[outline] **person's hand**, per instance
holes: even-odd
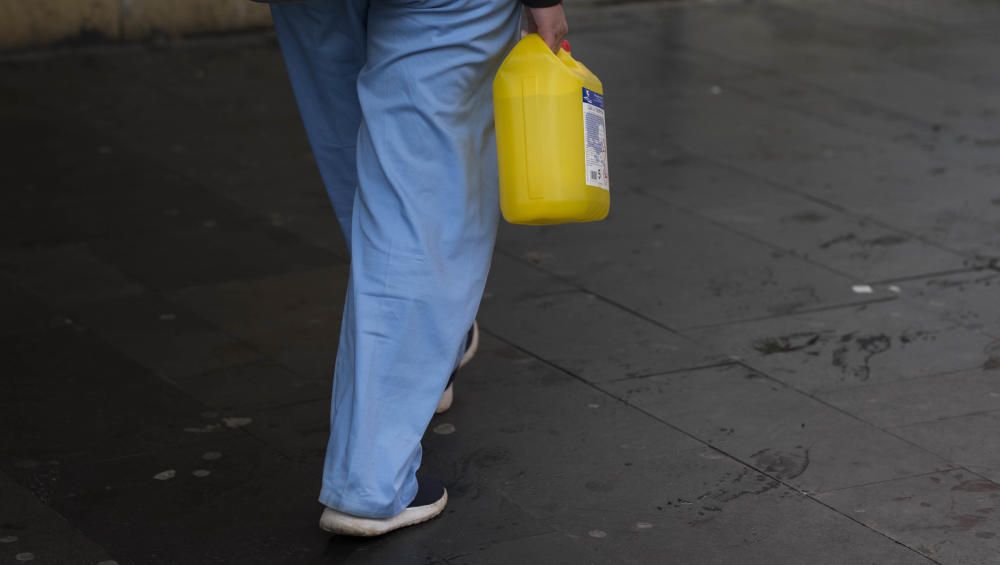
[[[553,52],[557,52],[563,38],[568,32],[568,24],[562,4],[558,4],[554,6],[541,8],[527,8],[527,15],[525,28],[528,33],[538,33]]]

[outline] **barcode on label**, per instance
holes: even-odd
[[[597,180],[599,177],[598,172],[596,171],[590,171],[590,179],[593,180]]]

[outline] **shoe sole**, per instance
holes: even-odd
[[[329,508],[324,511],[320,521],[320,529],[331,534],[358,537],[373,537],[383,535],[402,528],[424,523],[436,517],[442,513],[448,502],[448,494],[446,489],[443,496],[433,504],[414,508],[408,508],[396,516],[386,519],[371,519],[348,515]]]

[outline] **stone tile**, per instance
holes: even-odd
[[[820,398],[841,409],[880,427],[901,426],[915,423],[956,417],[974,413],[1000,409],[1000,382],[997,378],[996,369],[976,369],[951,374],[905,380],[897,382],[857,387],[819,394]]]
[[[534,518],[518,505],[511,501],[490,484],[488,479],[479,477],[467,467],[437,458],[432,454],[425,452],[420,473],[443,480],[448,490],[449,501],[444,513],[424,527],[413,531],[405,541],[407,545],[418,545],[449,560],[454,556],[477,551],[513,540],[550,533],[554,530]]]
[[[16,535],[17,541],[7,544],[0,544],[0,565],[21,565],[30,557],[29,563],[56,563],[62,565],[91,565],[113,560],[111,555],[99,545],[79,533],[68,525],[64,530],[47,532],[23,531]]]
[[[266,408],[330,398],[330,386],[321,386],[314,380],[307,379],[272,361],[263,360],[245,364],[228,366],[211,370],[201,374],[173,379],[178,388],[215,410],[229,412],[259,408]]]
[[[113,350],[91,333],[76,327],[67,327],[7,339],[2,342],[6,367],[5,394],[0,396],[0,452],[2,459],[11,463],[56,460],[63,462],[76,459],[121,456],[144,451],[189,443],[192,435],[181,430],[188,422],[198,420],[205,408],[142,367]]]
[[[994,562],[1000,557],[1000,552],[995,539],[1000,529],[996,511],[1000,506],[1000,485],[960,470],[914,477],[827,493],[820,496],[821,500],[856,518],[866,525],[916,550],[940,563],[953,564]]]
[[[591,562],[653,563],[670,554],[672,562],[694,564],[805,562],[842,563],[844,559],[869,559],[871,563],[920,563],[911,552],[749,469],[707,450],[681,452],[662,459],[641,462],[626,468],[594,463],[568,475],[551,472],[506,482],[504,491],[541,519],[551,523],[593,555]],[[838,547],[836,554],[819,551],[818,547]]]
[[[890,429],[893,433],[900,436],[963,467],[967,468],[992,480],[1000,482],[1000,411],[987,412],[918,423]]]
[[[906,233],[891,229],[766,183],[758,178],[716,165],[690,155],[682,155],[656,166],[641,167],[628,176],[628,182],[644,195],[667,202],[744,234],[851,277],[856,281],[877,281],[929,272],[938,272],[967,266],[969,260],[957,254],[933,247]]]
[[[989,359],[992,337],[971,330],[900,300],[890,300],[871,304],[777,317],[760,321],[709,328],[685,333],[707,346],[744,359],[746,363],[775,378],[808,392],[823,392],[866,384],[890,382],[902,379],[939,374],[980,367]]]
[[[492,545],[467,554],[448,557],[448,563],[454,565],[505,565],[511,563],[526,563],[538,561],[553,565],[578,565],[602,563],[612,564],[626,562],[606,555],[600,555],[585,548],[571,537],[562,533],[551,533]]]
[[[872,296],[860,298],[851,291],[852,280],[664,205],[652,205],[650,199],[620,193],[610,219],[600,223],[530,229],[509,228],[501,240],[501,248],[519,257],[532,261],[545,271],[559,276],[589,292],[608,299],[675,329],[698,327],[789,313],[819,307],[868,301]]]
[[[148,492],[148,504],[152,505],[155,497],[161,504],[176,496],[173,506],[194,506],[248,482],[260,475],[288,463],[275,451],[239,429],[226,426],[222,417],[191,420],[191,426],[184,430],[191,440],[180,446],[158,445],[144,451],[109,457],[98,456],[63,461],[55,460],[18,460],[4,463],[4,471],[42,502],[57,508],[63,506],[76,506],[82,500],[100,501],[102,505],[136,505],[129,511],[139,511],[142,500],[129,501],[128,496]],[[96,508],[80,508],[80,511],[100,510]]]
[[[177,230],[183,231],[213,228],[217,231],[241,229],[254,225],[253,216],[238,205],[198,185],[186,176],[160,166],[156,162],[134,152],[124,143],[114,143],[99,132],[76,124],[74,120],[52,121],[51,116],[39,117],[30,114],[14,122],[12,134],[18,136],[21,143],[10,151],[12,158],[21,160],[25,165],[8,172],[10,185],[17,187],[18,199],[9,209],[10,217],[5,229],[11,229],[11,240],[22,244],[72,242],[96,238],[128,238],[135,235]],[[73,156],[53,166],[47,163],[34,168],[27,166],[50,149],[51,141],[41,136],[68,138],[72,144],[55,154]]]
[[[325,268],[185,289],[171,294],[171,299],[197,312],[234,335],[251,343],[257,348],[304,376],[327,382],[330,378],[339,336],[340,320],[347,283],[347,266],[342,263]]]
[[[64,220],[86,236],[114,239],[125,239],[138,234],[159,234],[172,231],[202,233],[209,237],[218,232],[258,229],[267,229],[252,214],[235,203],[220,196],[184,176],[119,146],[109,149],[113,152],[105,157],[113,163],[107,171],[91,174],[85,171],[78,172],[66,181],[77,186],[102,186],[100,191],[67,190],[65,194],[58,194],[60,210],[73,210]]]
[[[933,312],[941,317],[974,329],[979,329],[1000,338],[1000,306],[997,301],[997,297],[1000,292],[1000,272],[990,269],[981,269],[967,272],[948,274],[898,282],[902,297],[920,307]]]
[[[164,53],[140,51],[90,59],[86,70],[70,61],[47,61],[44,66],[12,68],[8,87],[18,96],[40,101],[50,113],[67,112],[65,99],[23,88],[55,73],[75,85],[75,105],[64,118],[109,134],[112,139],[101,144],[117,152],[122,146],[161,167],[202,184],[204,191],[224,197],[225,202],[255,213],[263,223],[294,232],[312,245],[329,249],[344,258],[347,254],[309,148],[277,46],[272,39],[248,40],[241,45],[204,45],[190,53],[174,50]],[[160,114],[146,111],[150,106],[176,108],[204,127],[193,130],[187,120],[164,121]],[[235,87],[256,93],[251,101],[231,95]],[[106,81],[88,80],[96,74],[108,77]],[[194,202],[177,198],[182,207]],[[261,151],[267,151],[267,159],[257,158]],[[206,218],[199,218],[194,225],[199,227]],[[154,128],[157,136],[145,135]],[[275,138],[283,139],[281,144],[273,144]],[[282,197],[275,200],[276,189]]]
[[[619,114],[618,122],[630,133],[642,130],[650,115],[670,117],[669,128],[647,128],[639,148],[665,139],[691,151],[807,195],[922,236],[936,243],[969,254],[997,254],[996,213],[992,211],[994,172],[970,165],[957,166],[945,155],[886,142],[782,108],[767,100],[728,90],[712,96],[708,87],[673,81],[669,96],[662,88],[627,91],[619,103],[631,110]],[[780,9],[752,6],[721,15],[695,9],[682,31],[672,32],[668,24],[654,30],[668,42],[715,53],[738,64],[780,69],[815,84],[884,105],[888,94],[906,83],[907,110],[919,105],[910,115],[925,117],[931,112],[948,124],[941,106],[948,106],[950,114],[979,113],[983,94],[973,88],[872,61],[858,51],[868,37],[885,38],[882,33],[859,36],[832,46],[821,41],[780,50],[779,56],[770,48],[748,51],[733,37],[742,37],[752,45],[767,41],[760,31],[774,27],[792,32],[812,23],[808,17],[795,17]],[[608,50],[593,64],[610,84],[629,67],[624,62],[633,49]],[[944,202],[938,197],[943,187],[962,192]],[[837,63],[832,67],[827,59],[832,56]],[[718,127],[705,127],[705,123],[722,124]]]
[[[458,466],[497,480],[515,476],[527,466],[549,464],[571,468],[599,460],[626,463],[652,458],[699,447],[699,443],[595,389],[488,336],[484,336],[478,357],[461,372],[455,382],[455,401],[450,411],[433,419],[423,443],[425,452]]]
[[[740,365],[726,366],[616,382],[603,385],[609,392],[720,449],[805,491],[820,492],[861,484],[925,473],[950,467],[948,462],[875,427],[857,420],[814,399]]]
[[[100,159],[99,149],[108,145],[108,137],[97,135],[70,120],[61,120],[56,116],[40,111],[14,98],[13,102],[18,109],[17,115],[4,115],[5,136],[0,148],[10,163],[17,163],[18,167],[5,167],[0,176],[0,184],[7,188],[0,197],[0,241],[4,247],[78,240],[96,234],[81,232],[80,225],[73,222],[71,211],[62,207],[70,202],[65,196],[66,185],[81,191],[78,185],[72,185],[71,179],[82,171],[95,176],[99,171],[110,172],[112,166],[108,159]],[[54,190],[60,183],[64,191]]]
[[[4,276],[0,276],[0,309],[4,314],[0,321],[0,337],[9,336],[44,329],[52,326],[65,325],[65,317],[60,317],[43,304],[36,296],[26,291]]]
[[[245,430],[290,459],[311,464],[323,461],[329,436],[331,402],[329,398],[269,409],[243,410],[239,416],[250,418]]]
[[[414,538],[419,536],[421,528],[412,528],[396,532],[391,541],[385,538],[367,539],[336,537],[330,538],[324,551],[319,559],[310,562],[318,565],[328,563],[343,563],[347,565],[379,565],[386,563],[409,565],[450,565],[444,559],[431,549],[416,542]]]
[[[157,233],[127,239],[94,241],[93,246],[98,256],[151,288],[169,291],[181,288],[328,267],[340,261],[328,252],[302,242],[289,232],[274,228],[259,228],[236,230],[218,230],[208,227],[193,230]]]
[[[32,492],[18,484],[4,473],[0,473],[0,541],[0,564],[18,563],[16,556],[32,553],[35,562],[69,564],[97,563],[111,558],[106,551],[93,541],[85,537],[62,516],[37,498]]]
[[[234,461],[231,474],[218,469],[206,478],[180,472],[173,479],[126,486],[110,491],[98,490],[54,501],[53,506],[93,539],[98,540],[121,562],[134,563],[169,564],[183,562],[245,562],[304,563],[320,558],[328,538],[316,526],[321,506],[316,501],[319,484],[319,469],[300,467],[286,462],[279,464],[262,452],[260,456],[263,466]],[[218,465],[226,466],[225,454]]]
[[[21,286],[55,307],[62,307],[132,295],[141,294],[145,289],[138,283],[96,257],[84,242],[44,248],[22,248],[0,252],[0,270]]]
[[[251,362],[260,358],[262,354],[249,343],[231,335],[206,321],[190,310],[157,294],[149,293],[100,301],[73,307],[72,315],[77,324],[91,329],[124,354],[166,379],[178,379],[233,365]]]
[[[723,359],[685,337],[650,322],[592,294],[576,290],[501,254],[495,258],[490,282],[481,308],[480,321],[484,329],[589,381],[596,382],[717,363]]]

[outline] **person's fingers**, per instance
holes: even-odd
[[[534,33],[538,31],[537,26],[533,17],[531,10],[526,10],[525,13],[524,23],[522,31],[522,36],[526,33]]]
[[[542,35],[543,39],[553,52],[558,52],[562,41],[568,32],[569,31],[565,27],[560,29],[546,30],[546,33]]]
[[[554,6],[542,8],[532,8],[528,9],[530,20],[534,25],[534,29],[553,52],[557,52],[559,48],[560,43],[568,32],[568,26],[562,4],[559,4]]]

